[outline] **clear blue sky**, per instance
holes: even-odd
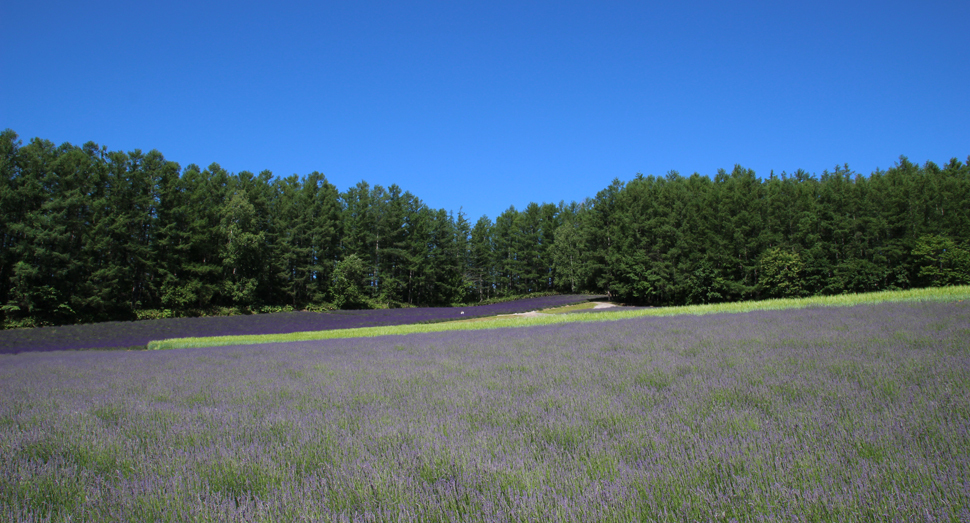
[[[464,209],[473,223],[483,213],[493,219],[511,205],[580,200],[605,188],[614,177],[629,181],[637,173],[663,175],[669,170],[710,175],[739,163],[762,176],[801,168],[817,174],[845,163],[861,174],[891,167],[900,154],[918,163],[970,156],[970,2],[776,2],[580,2],[224,2],[30,2],[3,0],[0,10],[0,128],[13,128],[26,144],[32,136],[79,145],[92,140],[113,150],[155,149],[182,165],[219,163],[230,172],[271,170],[278,177],[320,171],[342,191],[362,180],[386,186],[396,183],[435,208]]]

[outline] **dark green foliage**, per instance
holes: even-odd
[[[712,180],[695,174],[687,179],[673,172],[664,177],[639,176],[625,185],[617,181],[585,204],[558,234],[555,250],[557,288],[605,292],[623,301],[662,305],[899,289],[915,286],[956,284],[968,281],[965,255],[970,233],[967,222],[970,217],[970,169],[954,158],[943,170],[930,162],[921,168],[903,158],[891,169],[864,177],[843,166],[816,178],[802,171],[758,180],[751,171],[737,166],[730,174],[722,170]]]
[[[583,235],[576,217],[576,206],[575,201],[572,208],[566,208],[560,205],[559,216],[562,222],[554,231],[553,241],[549,249],[549,255],[552,263],[553,281],[554,287],[573,293],[577,291],[583,280],[583,260],[582,249]]]
[[[796,252],[779,247],[775,247],[767,250],[762,256],[759,264],[760,276],[760,282],[764,289],[765,294],[771,297],[783,298],[801,296],[804,292],[804,282],[803,278],[804,264],[800,255]]]
[[[429,208],[417,197],[395,185],[374,187],[362,181],[341,194],[321,173],[275,179],[271,172],[231,174],[215,163],[203,170],[192,163],[183,169],[157,151],[112,152],[91,142],[79,147],[36,139],[24,146],[14,131],[0,132],[0,321],[8,327],[136,318],[150,311],[166,316],[192,315],[214,310],[256,311],[289,308],[438,306],[493,300],[531,293],[560,292],[606,293],[614,300],[655,306],[842,293],[970,283],[970,166],[955,159],[941,167],[929,161],[921,167],[903,157],[890,169],[863,176],[842,165],[817,177],[803,171],[760,179],[741,165],[713,176],[638,176],[626,183],[615,180],[593,198],[569,204],[529,204],[522,210],[510,207],[493,221],[484,215],[472,224],[463,213]]]
[[[16,156],[20,145],[20,141],[15,133],[9,129],[0,133],[0,307],[5,307],[0,314],[1,319],[5,313],[9,298],[10,282],[14,266],[18,259],[20,236],[17,232],[15,226],[22,221],[22,209],[17,192],[17,174],[18,168]]]
[[[257,297],[256,293],[263,260],[263,250],[266,245],[266,231],[257,228],[255,208],[249,201],[245,190],[237,190],[223,207],[219,232],[224,242],[222,246],[222,260],[224,272],[222,293],[231,300],[232,305],[248,308],[255,304]]]
[[[492,241],[493,225],[487,216],[482,216],[471,230],[470,234],[471,238],[470,242],[468,264],[468,272],[473,285],[473,293],[480,302],[494,296],[495,290],[495,278],[494,265],[492,261],[494,246]]]
[[[337,263],[334,272],[333,299],[334,304],[341,308],[350,309],[366,308],[367,304],[363,290],[366,271],[363,261],[355,254],[351,255]]]
[[[970,250],[963,248],[950,238],[937,235],[923,235],[918,241],[912,254],[916,257],[919,268],[919,277],[930,285],[935,286],[970,284]]]
[[[330,295],[333,278],[334,265],[338,256],[340,231],[340,203],[337,190],[321,173],[313,172],[302,180],[295,175],[275,182],[276,197],[273,208],[273,221],[276,233],[273,248],[275,252],[271,257],[277,280],[275,288],[278,299],[294,307],[300,307],[326,301]]]

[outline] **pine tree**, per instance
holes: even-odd
[[[471,230],[470,235],[470,271],[471,277],[474,282],[474,293],[479,301],[493,297],[495,288],[494,248],[492,242],[492,222],[487,216],[482,215]]]

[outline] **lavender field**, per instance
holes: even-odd
[[[309,312],[297,312],[219,317],[179,318],[122,322],[110,322],[29,329],[0,330],[0,353],[10,353],[101,348],[142,349],[149,341],[173,338],[216,336],[257,335],[412,324],[519,313],[582,302],[597,296],[589,295],[553,295],[484,305],[463,307],[433,307],[369,310],[340,310],[323,313]]]
[[[517,328],[148,352],[32,352],[0,356],[0,520],[9,521],[760,521],[969,521],[970,505],[970,302],[904,303],[637,319]]]

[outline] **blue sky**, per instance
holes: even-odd
[[[473,222],[484,213],[493,219],[510,205],[581,200],[605,188],[612,179],[674,171],[710,175],[739,163],[762,176],[801,168],[817,174],[844,163],[861,174],[891,167],[901,154],[918,163],[970,156],[970,45],[966,37],[970,2],[674,2],[669,7],[649,2],[278,2],[8,2],[0,6],[0,128],[13,128],[26,143],[34,137],[79,145],[92,140],[113,150],[156,149],[180,165],[218,163],[231,172],[271,170],[278,177],[320,171],[342,191],[359,182],[402,186],[434,208],[463,209]]]

